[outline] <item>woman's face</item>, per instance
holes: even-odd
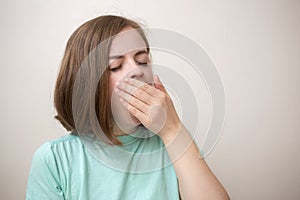
[[[152,85],[153,81],[153,75],[149,57],[146,44],[142,38],[136,30],[131,27],[126,27],[113,39],[109,55],[109,68],[110,72],[109,83],[109,95],[111,98],[111,104],[115,125],[118,125],[115,128],[115,134],[130,133],[137,129],[135,128],[142,123],[139,120],[129,113],[127,109],[120,103],[119,96],[115,92],[115,86],[116,82],[121,81],[127,77],[134,78],[138,80]]]

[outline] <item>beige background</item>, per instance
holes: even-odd
[[[146,25],[175,30],[184,34],[201,44],[215,63],[223,79],[227,97],[226,108],[227,113],[223,134],[214,150],[206,160],[228,191],[232,199],[253,200],[251,199],[293,200],[300,199],[300,122],[300,11],[300,1],[295,0],[269,1],[242,1],[238,0],[218,1],[184,1],[164,0],[142,1],[130,0],[114,1],[86,0],[40,1],[36,0],[20,1],[7,1],[0,2],[0,23],[1,27],[0,38],[1,65],[0,82],[1,101],[0,108],[1,137],[0,150],[1,159],[0,176],[0,199],[24,199],[32,154],[39,145],[48,140],[66,134],[63,128],[53,119],[54,111],[52,102],[54,82],[67,39],[74,30],[85,21],[101,14],[112,13],[120,13],[126,16],[142,19]]]

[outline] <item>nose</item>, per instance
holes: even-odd
[[[138,67],[134,69],[128,73],[128,77],[136,79],[140,79],[143,75],[143,71]]]
[[[130,62],[129,67],[129,71],[126,76],[130,78],[139,79],[141,79],[144,74],[144,73],[140,66],[138,65],[134,62]]]

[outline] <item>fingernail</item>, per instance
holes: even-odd
[[[156,74],[157,79],[160,80],[158,75]]]

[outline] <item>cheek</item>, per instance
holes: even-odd
[[[152,68],[148,67],[150,68],[147,68],[144,72],[145,78],[147,83],[153,83],[153,73]]]
[[[111,98],[112,93],[115,88],[115,85],[117,81],[119,81],[121,77],[118,75],[114,74],[110,74],[109,81],[109,95]]]

